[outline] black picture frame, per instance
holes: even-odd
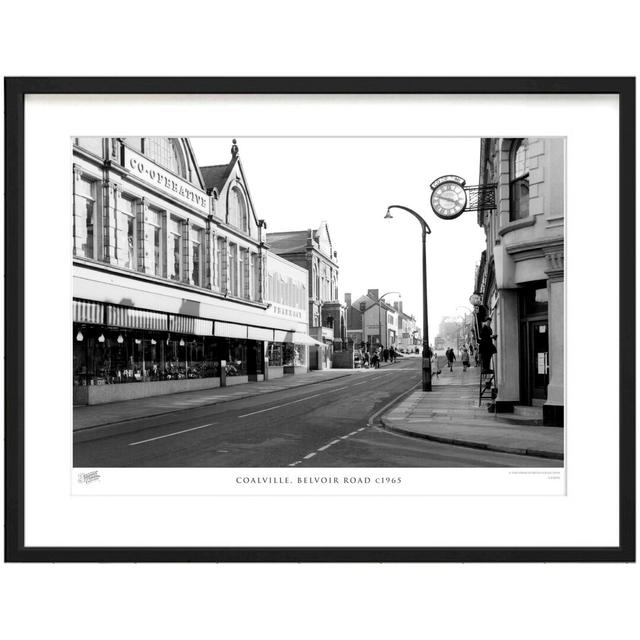
[[[325,77],[163,77],[5,77],[5,556],[7,562],[635,562],[635,173],[635,78],[627,77]],[[619,188],[624,197],[619,208],[620,234],[619,282],[620,292],[620,349],[619,380],[619,545],[610,547],[216,547],[25,547],[24,346],[24,241],[24,189],[25,97],[30,94],[436,94],[616,94],[619,99]]]

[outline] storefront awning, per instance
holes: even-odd
[[[291,332],[286,335],[292,337],[286,341],[296,344],[311,346],[316,346],[325,347],[326,345],[322,342],[318,341],[306,334],[295,332]]]
[[[92,324],[103,324],[104,320],[104,307],[102,303],[79,300],[73,300],[73,322]]]
[[[248,338],[253,340],[268,341],[272,341],[274,333],[272,329],[261,328],[249,326],[248,329]]]
[[[125,328],[150,330],[167,331],[167,314],[128,307],[123,307],[107,305],[107,316],[106,325],[115,326]]]
[[[238,324],[215,321],[214,330],[214,335],[218,337],[224,337],[246,339],[248,335],[247,326]]]
[[[211,320],[187,316],[171,315],[169,319],[169,327],[170,331],[180,333],[196,335],[207,336],[213,335],[213,321]]]

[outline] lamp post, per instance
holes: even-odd
[[[400,292],[394,291],[389,291],[378,297],[378,309],[379,321],[378,325],[379,329],[379,338],[383,349],[386,345],[387,341],[387,329],[385,332],[385,340],[382,344],[382,336],[381,313],[381,303],[383,299],[386,295],[395,294],[401,295]],[[385,327],[387,327],[387,323],[385,321]]]
[[[430,228],[424,219],[418,213],[407,207],[400,205],[392,205],[388,207],[385,219],[392,219],[391,209],[396,208],[406,211],[415,217],[421,225],[422,231],[422,261],[423,283],[423,329],[424,333],[423,338],[422,389],[424,392],[432,390],[431,377],[431,357],[432,355],[429,343],[428,322],[427,270],[426,253],[426,235],[431,233]]]

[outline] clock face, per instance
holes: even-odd
[[[467,197],[464,188],[460,185],[454,182],[446,182],[441,184],[433,190],[431,197],[431,205],[435,214],[442,218],[447,219],[455,218],[462,214],[467,204]]]

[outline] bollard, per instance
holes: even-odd
[[[220,363],[220,386],[222,387],[226,387],[226,360],[221,360]]]

